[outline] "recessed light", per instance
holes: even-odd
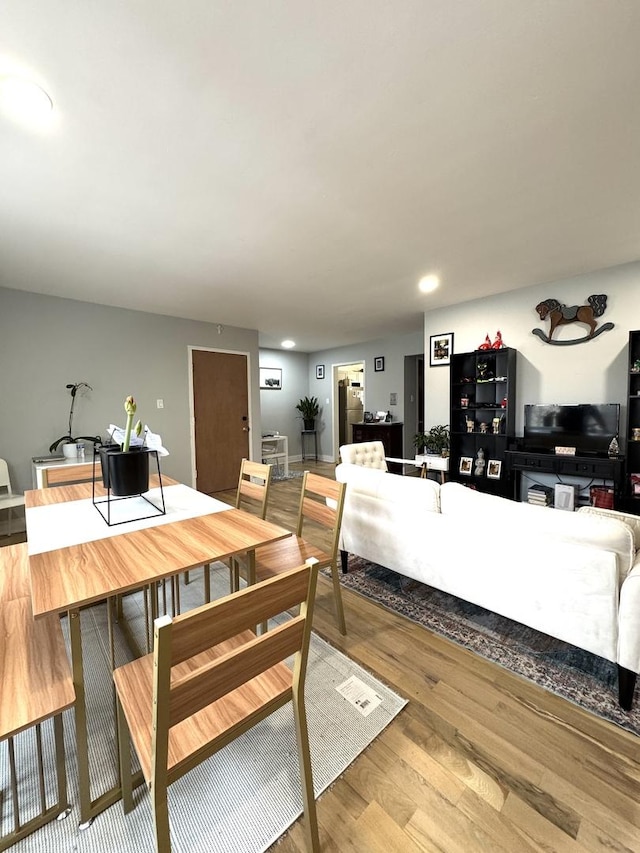
[[[439,280],[438,276],[434,275],[427,275],[421,279],[418,285],[421,292],[426,293],[430,293],[434,291],[439,285]]]
[[[12,75],[0,76],[0,110],[11,118],[20,123],[32,127],[42,127],[49,122],[53,107],[52,99],[40,86],[24,77]]]
[[[283,348],[290,349],[294,347],[295,347],[295,341],[291,340],[285,340],[280,343]]]

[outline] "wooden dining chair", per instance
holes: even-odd
[[[118,703],[118,723],[123,805],[126,814],[133,808],[130,742],[134,745],[151,797],[158,853],[171,851],[167,793],[168,786],[280,707],[292,701],[300,765],[307,843],[312,852],[320,849],[304,699],[304,688],[318,567],[309,563],[176,617],[164,616],[155,621],[153,653],[120,667],[113,672]],[[299,606],[299,614],[259,637],[254,633],[254,625]],[[295,656],[292,670],[284,661],[291,655]]]
[[[312,558],[318,561],[320,569],[330,568],[333,588],[336,622],[341,633],[346,635],[346,625],[337,563],[338,559],[338,547],[346,484],[306,471],[303,478],[295,535],[259,548],[255,551],[255,578],[260,581],[293,567]],[[305,536],[314,523],[331,532],[331,544],[328,550],[316,546]],[[238,589],[240,575],[247,577],[248,568],[241,555],[234,559],[233,589]]]
[[[271,484],[273,467],[271,464],[259,463],[243,458],[241,464],[235,502],[235,509],[248,509],[258,514],[260,518],[265,519]],[[210,590],[210,564],[206,564],[204,568],[205,602],[211,601]],[[232,558],[229,563],[230,579],[230,591],[234,590],[233,579],[235,571]],[[189,573],[185,571],[184,576],[185,584],[189,583]]]

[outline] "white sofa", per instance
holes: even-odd
[[[640,517],[588,507],[572,513],[520,503],[479,492],[456,483],[439,484],[431,480],[404,477],[353,464],[342,464],[336,468],[336,479],[348,483],[340,540],[343,570],[347,568],[347,553],[352,553],[613,661],[618,665],[620,705],[629,710],[640,662]]]

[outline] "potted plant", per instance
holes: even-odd
[[[103,482],[104,487],[111,490],[113,496],[122,497],[141,494],[149,490],[149,450],[143,445],[131,446],[131,439],[132,433],[139,437],[142,431],[142,424],[139,419],[134,427],[133,418],[137,409],[137,405],[132,395],[125,398],[124,407],[127,416],[122,445],[107,445],[100,448]]]
[[[315,430],[315,419],[319,413],[319,406],[317,397],[306,397],[306,396],[299,401],[295,408],[301,413],[305,430]]]
[[[427,433],[418,433],[414,438],[414,444],[419,454],[424,453],[441,457],[445,457],[449,455],[450,440],[450,431],[448,425],[434,425]]]

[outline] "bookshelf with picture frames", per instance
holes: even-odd
[[[628,360],[627,430],[626,435],[626,473],[625,508],[631,512],[640,515],[640,330],[629,331]]]
[[[450,369],[450,453],[449,478],[480,490],[507,497],[512,495],[511,479],[505,464],[505,453],[515,436],[516,376],[517,350],[507,347],[498,349],[480,350],[452,355]]]

